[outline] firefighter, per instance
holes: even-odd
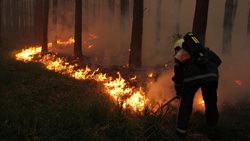
[[[218,77],[219,79],[218,72],[218,68],[221,63],[221,60],[214,52],[207,48],[205,48],[205,54],[203,54],[203,60],[196,61],[197,59],[192,56],[184,49],[184,45],[187,46],[186,42],[184,39],[180,39],[176,42],[174,46],[175,52],[175,60],[173,81],[174,81],[176,93],[180,98],[180,104],[177,121],[177,125],[176,132],[179,137],[185,137],[187,134],[188,124],[190,117],[192,113],[192,109],[193,101],[195,94],[200,87],[202,92],[203,99],[205,103],[205,111],[206,121],[209,128],[212,132],[211,138],[217,138],[215,134],[217,128],[217,124],[219,115],[217,105],[217,99]],[[198,63],[200,61],[203,63]]]

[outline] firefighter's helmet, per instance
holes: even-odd
[[[179,48],[182,48],[182,45],[184,41],[184,39],[180,38],[182,39],[179,39],[175,42],[174,47],[175,50]]]

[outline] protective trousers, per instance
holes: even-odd
[[[206,107],[205,113],[207,124],[207,125],[212,127],[217,125],[219,115],[217,105],[217,95],[218,81],[213,81],[211,82],[207,82],[199,84],[185,85],[184,85],[183,89],[183,93],[180,105],[177,122],[177,131],[181,132],[182,133],[186,133],[188,127],[188,123],[191,115],[192,113],[193,100],[196,92],[197,92],[200,87],[202,91],[202,95],[205,103],[205,109]]]

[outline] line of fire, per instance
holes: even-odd
[[[116,106],[119,107],[120,113],[115,116],[125,116],[118,121],[121,122],[126,121],[124,129],[133,122],[131,128],[138,130],[133,136],[128,130],[125,137],[117,137],[109,132],[114,127],[112,119],[83,132],[90,135],[91,139],[85,136],[80,139],[100,140],[101,136],[105,140],[179,140],[172,131],[176,123],[179,119],[178,114],[182,97],[178,95],[174,78],[176,71],[176,41],[183,39],[185,34],[191,32],[200,37],[195,41],[205,48],[210,49],[220,56],[222,63],[218,69],[218,87],[216,100],[222,124],[222,140],[234,140],[239,137],[243,140],[249,140],[250,124],[241,121],[249,119],[249,87],[250,81],[249,74],[250,18],[250,8],[248,0],[223,0],[219,1],[213,0],[191,0],[187,1],[179,0],[60,0],[0,0],[0,44],[2,48],[0,62],[0,96],[0,104],[7,108],[0,108],[0,140],[9,138],[3,134],[7,134],[4,130],[9,133],[8,129],[18,130],[17,139],[19,134],[24,135],[24,140],[30,138],[27,133],[35,140],[52,139],[47,136],[43,138],[35,138],[40,136],[40,129],[35,129],[41,121],[38,116],[33,119],[36,125],[32,126],[31,132],[39,132],[32,134],[20,130],[23,126],[18,124],[20,129],[15,129],[7,109],[11,109],[10,103],[12,96],[8,96],[14,91],[14,84],[22,83],[16,92],[20,92],[25,86],[27,82],[17,81],[6,77],[18,75],[22,78],[32,71],[16,73],[15,71],[24,71],[32,66],[39,65],[44,72],[52,72],[62,77],[71,79],[78,83],[93,81],[102,87],[101,93]],[[190,140],[210,141],[209,136],[204,134],[210,131],[199,123],[204,121],[195,119],[203,115],[204,119],[208,117],[206,108],[209,102],[204,100],[204,92],[200,87],[194,97],[191,111],[190,134],[185,139]],[[13,99],[22,101],[19,97]],[[238,133],[233,137],[232,132]],[[120,129],[112,133],[124,130]],[[196,131],[200,129],[207,131]],[[184,71],[189,70],[185,67]],[[10,62],[16,62],[9,65]]]
[[[81,80],[89,79],[93,79],[99,82],[103,83],[108,94],[124,108],[132,108],[132,110],[138,112],[143,111],[146,106],[154,108],[160,108],[158,107],[152,107],[147,97],[145,88],[143,86],[139,86],[135,87],[128,84],[134,81],[138,81],[136,75],[128,79],[124,79],[121,75],[119,71],[117,72],[117,76],[110,76],[106,73],[99,72],[99,68],[92,69],[87,66],[80,66],[77,63],[73,64],[66,60],[65,58],[57,56],[57,52],[54,52],[52,43],[48,43],[50,54],[42,55],[41,50],[41,46],[27,48],[16,54],[16,59],[25,62],[35,62],[42,63],[48,69],[59,73],[65,75],[67,75],[76,79]],[[57,46],[72,46],[74,42],[74,38],[71,38],[66,41],[57,40]],[[146,76],[149,84],[155,83],[155,74],[152,72],[148,72]],[[199,98],[195,101],[197,101],[196,107],[202,110],[204,106],[204,102],[202,99],[201,94],[199,94]],[[235,83],[240,86],[241,85],[239,80],[235,80]],[[159,101],[158,104],[161,105],[167,101]],[[126,70],[128,67],[128,65],[121,66]],[[93,33],[91,34],[89,39],[92,40]],[[88,45],[87,49],[91,49],[88,47],[93,45]],[[94,38],[98,38],[95,35]],[[87,41],[84,42],[87,44]],[[171,79],[171,77],[168,78]]]

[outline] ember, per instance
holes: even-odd
[[[137,76],[135,76],[129,79],[132,81],[133,80],[136,80]]]
[[[238,86],[242,86],[242,81],[240,80],[234,80],[234,83]]]
[[[88,45],[88,49],[92,48],[94,46],[92,45]]]
[[[149,77],[151,78],[155,75],[153,73],[149,73],[148,76]]]

